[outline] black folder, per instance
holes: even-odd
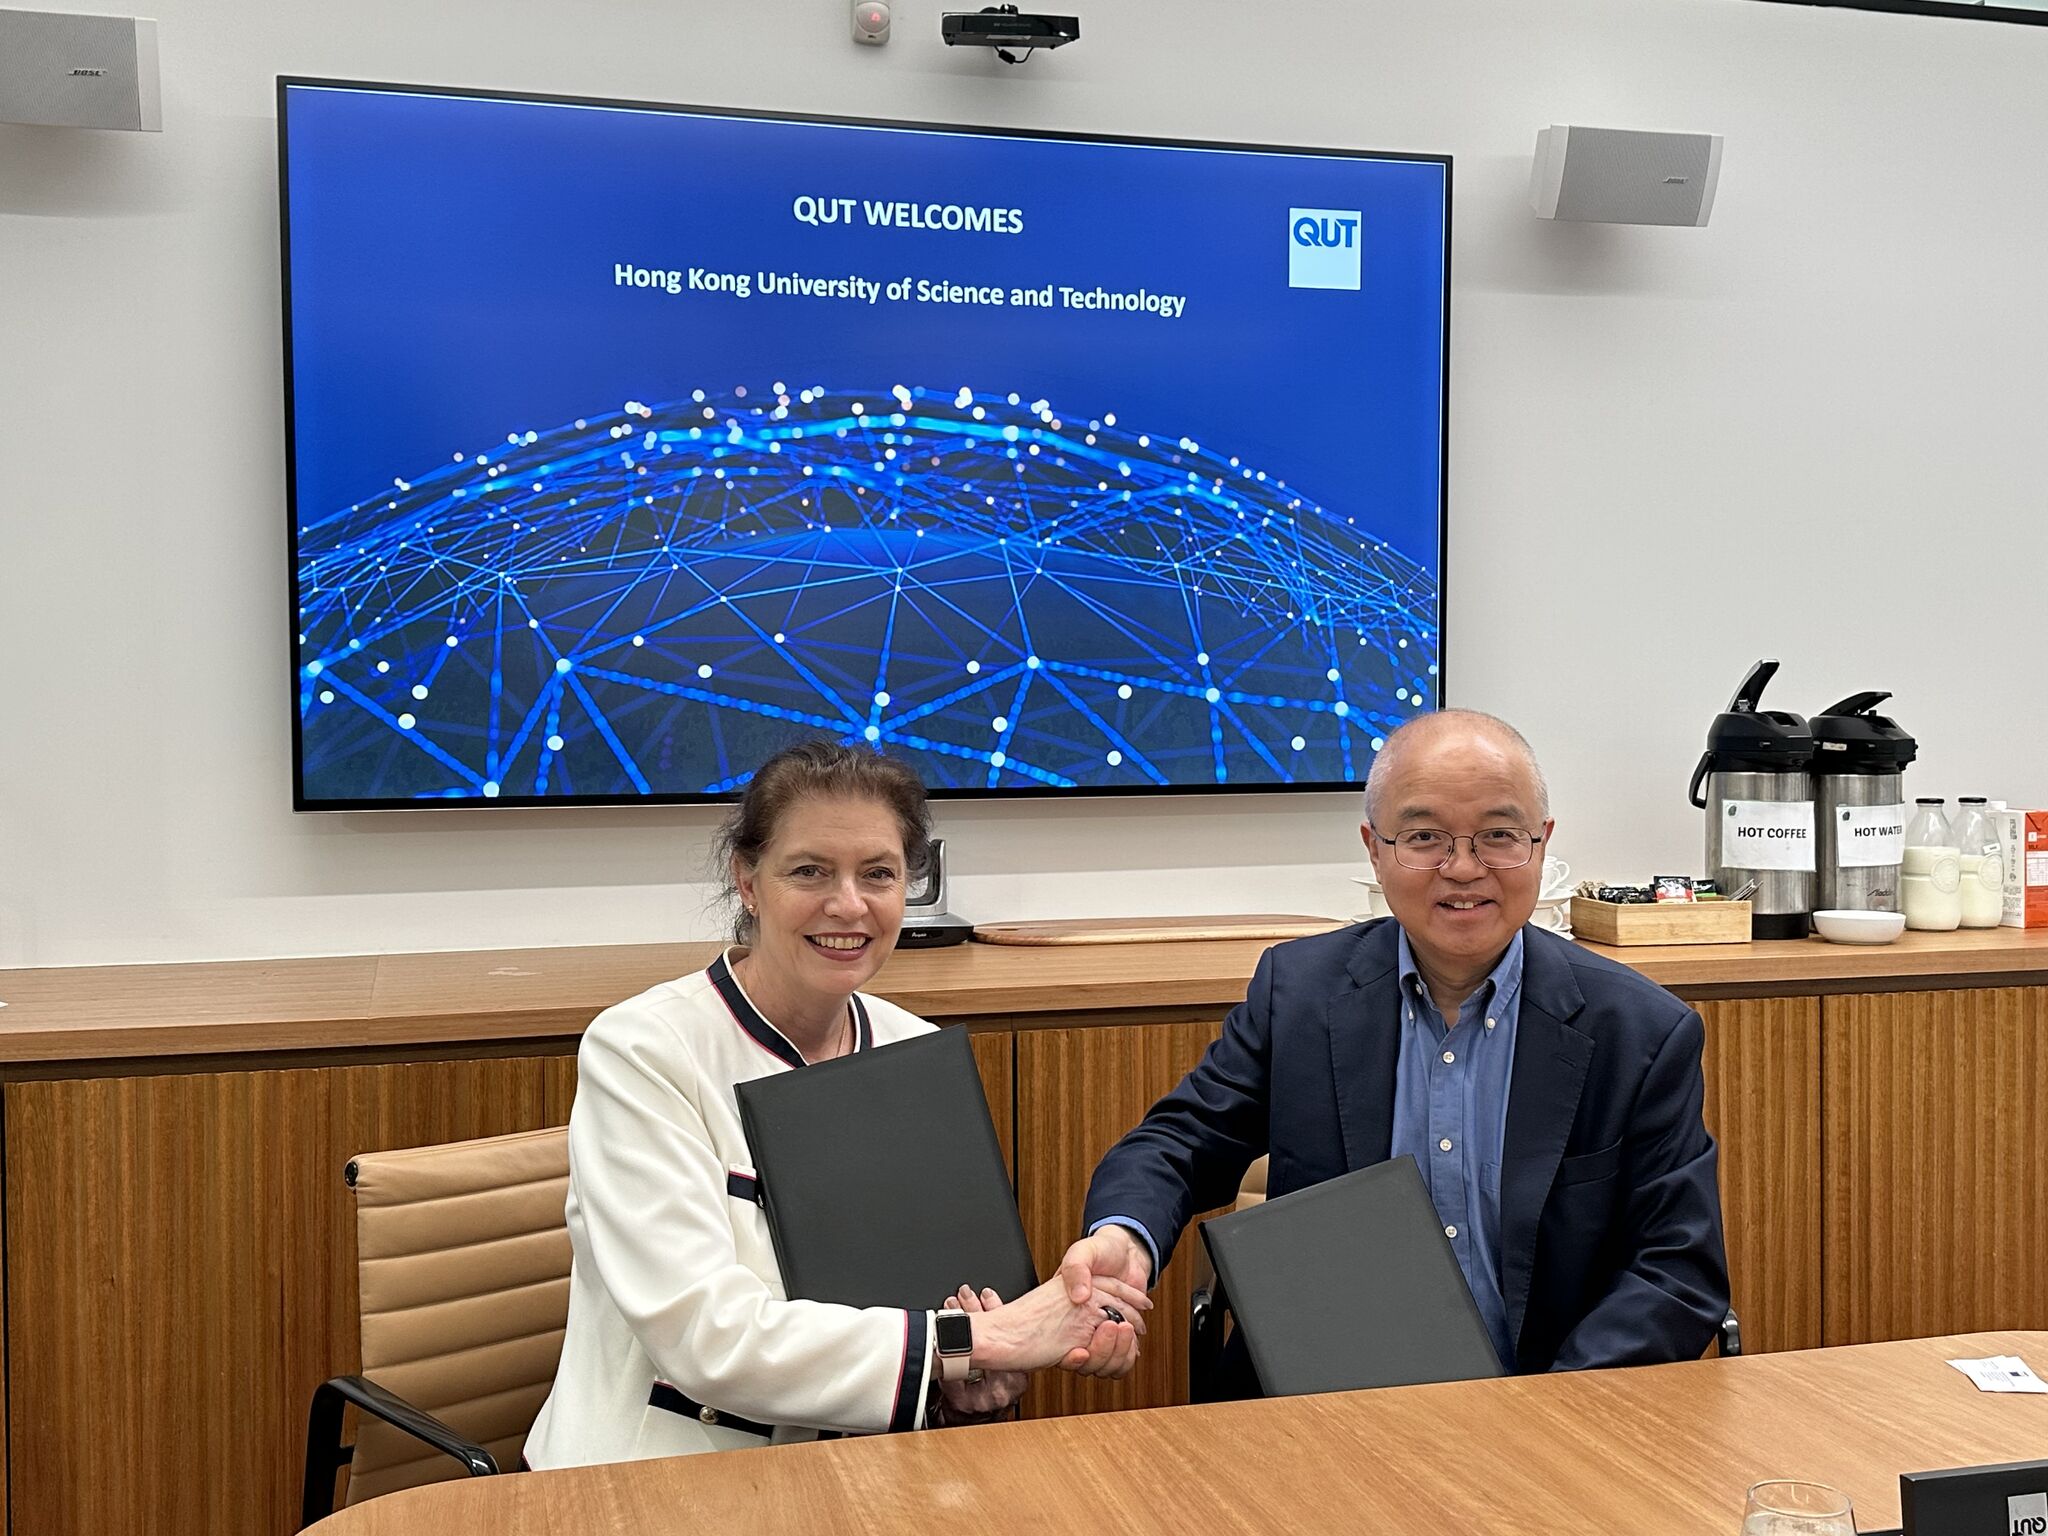
[[[966,1031],[956,1026],[737,1085],[739,1107],[787,1296],[861,1306],[936,1308],[964,1283],[1014,1301],[1038,1281]]]
[[[1265,1394],[1279,1396],[1501,1376],[1504,1371],[1413,1158],[1404,1155],[1203,1223],[1201,1232]]]

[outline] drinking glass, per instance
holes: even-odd
[[[1740,1536],[1856,1536],[1849,1498],[1837,1489],[1819,1483],[1790,1480],[1762,1481],[1749,1489]]]

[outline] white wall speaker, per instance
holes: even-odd
[[[156,23],[154,19],[0,9],[0,122],[161,132],[161,104]]]
[[[1539,131],[1531,182],[1531,201],[1537,214],[1546,219],[1656,225],[1705,226],[1710,216],[1721,166],[1723,139],[1719,134],[1668,133],[1558,125]]]

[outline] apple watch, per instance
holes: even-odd
[[[969,1380],[971,1358],[974,1347],[974,1333],[972,1319],[964,1312],[948,1308],[934,1313],[934,1331],[940,1379],[948,1382]]]

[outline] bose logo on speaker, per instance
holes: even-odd
[[[1289,283],[1290,287],[1357,290],[1360,286],[1362,211],[1294,208],[1289,210]]]
[[[2044,1536],[2048,1531],[2048,1494],[2038,1492],[2008,1497],[2009,1536]]]

